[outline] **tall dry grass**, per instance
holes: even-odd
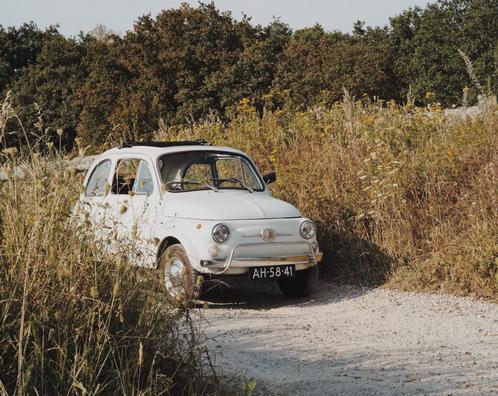
[[[322,273],[325,277],[365,283],[388,282],[390,286],[416,290],[446,291],[498,298],[498,118],[495,104],[476,118],[459,119],[448,118],[437,106],[429,110],[391,104],[355,101],[346,96],[344,102],[299,112],[284,109],[259,115],[248,101],[242,101],[226,125],[214,119],[189,127],[165,127],[156,134],[159,139],[205,138],[215,144],[236,147],[250,153],[264,171],[277,170],[279,179],[272,187],[275,195],[296,204],[306,216],[313,218],[319,226],[321,245],[326,254]],[[167,308],[161,288],[153,277],[125,265],[121,260],[100,254],[104,249],[90,238],[80,238],[83,232],[70,227],[67,220],[80,188],[81,177],[68,170],[52,148],[44,146],[44,155],[39,155],[41,144],[31,144],[29,152],[4,151],[1,160],[10,171],[24,161],[24,178],[14,177],[0,185],[0,393],[79,394],[118,393],[135,394],[178,393],[205,393],[213,390],[202,368],[210,365],[198,344],[189,311],[181,307]]]
[[[86,395],[109,394],[144,395],[168,394],[181,395],[216,393],[219,388],[210,370],[209,356],[199,343],[197,323],[190,310],[165,300],[165,292],[153,273],[140,271],[127,265],[122,258],[103,254],[104,248],[83,227],[79,228],[69,221],[72,208],[80,191],[82,178],[67,167],[52,145],[39,142],[21,152],[11,148],[0,153],[4,169],[12,176],[16,169],[22,169],[22,174],[0,183],[0,395]],[[45,153],[39,154],[43,144]]]
[[[320,243],[326,254],[322,274],[342,281],[368,283],[388,282],[390,286],[416,290],[446,291],[497,298],[498,294],[498,118],[495,101],[479,117],[462,119],[450,118],[438,107],[428,109],[382,103],[355,101],[346,95],[344,101],[331,107],[319,107],[301,112],[282,110],[264,113],[261,118],[247,100],[240,102],[228,126],[213,120],[189,127],[162,128],[157,134],[159,139],[204,138],[216,144],[236,147],[249,153],[264,171],[277,170],[278,182],[271,187],[275,195],[293,203],[318,223]]]

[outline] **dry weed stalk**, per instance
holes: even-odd
[[[464,62],[469,76],[472,81],[481,94],[481,95],[485,96],[485,94],[484,89],[480,83],[480,82],[476,75],[471,61],[467,54],[460,49],[458,49],[458,53],[462,58]]]

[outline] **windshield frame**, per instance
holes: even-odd
[[[241,160],[245,160],[260,184],[263,188],[254,188],[253,192],[263,192],[267,190],[267,186],[257,167],[250,157],[242,153],[215,149],[213,150],[194,150],[176,151],[160,155],[156,160],[157,168],[161,185],[165,185],[166,183],[163,179],[161,171],[160,161],[169,156],[174,155],[192,153],[197,153],[205,155],[212,154],[218,154],[241,158]],[[194,188],[187,190],[172,190],[166,187],[165,192],[170,193],[181,193],[199,191],[212,191],[214,190],[207,185],[201,184],[202,187],[198,188]],[[229,187],[217,187],[216,191],[220,190],[227,191],[233,190],[234,191],[249,191],[245,188],[241,186],[238,187],[234,186]]]

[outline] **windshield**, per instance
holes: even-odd
[[[264,190],[261,180],[253,166],[245,157],[240,155],[229,153],[205,151],[190,151],[164,155],[159,160],[159,167],[161,174],[162,180],[168,190],[172,192],[179,192],[197,190],[204,190],[233,189],[246,190],[251,192]]]

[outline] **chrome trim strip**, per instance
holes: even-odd
[[[239,258],[235,259],[235,261],[248,262],[252,262],[254,261],[259,262],[263,261],[272,262],[291,262],[308,261],[310,257],[311,256],[305,255],[301,255],[303,256],[283,256],[267,257],[263,257],[259,258],[255,257]]]
[[[233,267],[238,265],[235,264],[247,265],[256,264],[263,265],[269,265],[283,263],[303,264],[308,263],[312,260],[312,257],[308,255],[301,256],[292,256],[270,257],[263,257],[259,258],[255,257],[241,258],[233,258],[231,265]],[[221,264],[225,263],[225,260],[221,259],[214,259],[213,262],[217,264]]]
[[[261,238],[261,233],[257,234],[253,234],[247,235],[243,234],[242,237],[243,238]],[[286,237],[291,236],[294,234],[284,233],[277,233],[276,236],[279,237]]]

